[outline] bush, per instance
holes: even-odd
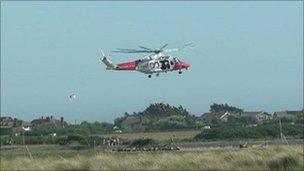
[[[125,140],[122,141],[122,145],[131,145],[132,141],[130,140],[125,139]]]
[[[303,125],[302,127],[301,124],[294,124],[296,125],[288,124],[282,124],[282,126],[283,134],[286,135],[293,136],[297,136],[302,137],[304,133]]]
[[[0,134],[1,136],[6,135],[12,135],[13,133],[13,131],[11,127],[1,127],[0,130]]]
[[[69,142],[67,138],[68,137],[63,136],[65,137],[59,137],[57,138],[55,143],[61,145],[67,145]]]
[[[56,139],[55,137],[43,136],[24,136],[25,145],[26,144],[52,144],[56,143]],[[19,136],[11,136],[1,137],[1,144],[4,145],[10,145],[19,144],[19,145],[23,144],[23,136],[21,135]]]
[[[133,147],[142,147],[156,144],[156,143],[153,139],[149,138],[145,139],[139,139],[133,140],[130,146]]]
[[[253,127],[245,127],[238,125],[219,125],[208,130],[204,130],[199,134],[194,138],[196,139],[230,139],[251,138],[265,138],[269,137],[274,138],[279,136],[279,125],[276,123],[266,123],[268,124],[263,124]],[[286,136],[301,137],[303,134],[303,129],[301,125],[302,124],[294,124],[296,125],[288,124],[282,124],[282,127],[284,135]]]
[[[12,145],[13,141],[13,138],[10,136],[1,136],[0,139],[0,144],[3,145]]]
[[[103,138],[99,136],[90,136],[89,138],[88,136],[87,142],[92,146],[96,145],[96,146],[104,144],[103,143]]]
[[[160,130],[177,129],[184,129],[190,127],[187,125],[189,125],[187,121],[185,116],[177,115],[172,115],[172,116],[165,118],[153,123],[150,127],[150,129],[155,130]],[[193,124],[192,126],[194,126]]]
[[[70,141],[80,141],[84,139],[83,136],[82,136],[78,134],[71,134],[67,136],[67,140]]]
[[[253,128],[236,126],[221,126],[219,127],[218,127],[207,130],[202,131],[202,133],[201,133],[196,136],[195,135],[195,139],[229,139],[248,138],[257,138],[262,137],[261,133],[254,130]]]

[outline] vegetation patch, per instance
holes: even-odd
[[[270,170],[278,170],[282,171],[289,170],[294,170],[299,167],[299,162],[297,158],[293,155],[289,155],[291,154],[283,156],[282,157],[278,157],[270,161],[268,164]]]
[[[279,135],[279,128],[277,124],[273,123],[267,123],[269,124],[264,124],[250,127],[239,125],[234,125],[224,124],[215,126],[210,129],[204,130],[199,134],[194,137],[195,140],[201,140],[205,139],[208,140],[213,139],[211,140],[222,139],[232,140],[235,139],[247,139],[251,138],[252,139],[273,138],[277,138]],[[284,124],[283,127],[283,132],[285,136],[291,136],[297,138],[301,138],[302,135],[303,137],[303,129],[301,124]]]
[[[66,157],[59,154],[50,156],[46,155],[39,156],[37,153],[33,153],[33,159],[30,159],[26,156],[22,156],[11,158],[7,158],[1,157],[1,161],[0,170],[56,170],[60,169],[67,170],[126,170],[124,169],[133,170],[303,170],[303,145],[299,146],[286,147],[278,146],[270,146],[266,148],[251,148],[245,149],[231,148],[210,148],[193,151],[186,151],[158,152],[127,152],[123,153],[109,152],[100,152],[92,151],[85,154],[83,153],[74,153],[73,156]],[[280,151],[276,149],[280,147]]]
[[[158,144],[156,141],[150,138],[145,138],[147,139],[137,139],[132,141],[130,145],[132,147],[137,147],[139,148],[147,146],[156,145]]]

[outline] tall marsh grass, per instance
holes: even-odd
[[[25,157],[5,158],[1,157],[1,170],[68,170],[72,169],[91,170],[303,170],[303,146],[283,147],[275,146],[271,146],[266,148],[259,147],[243,149],[233,148],[209,148],[192,151],[158,152],[133,152],[129,153],[107,152],[95,153],[90,156],[84,155],[76,155],[72,157],[52,156],[39,158],[34,156],[34,159],[30,159]]]

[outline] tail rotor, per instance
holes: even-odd
[[[99,59],[99,62],[104,64],[108,67],[106,69],[110,70],[113,69],[111,70],[115,69],[116,65],[111,61],[109,60],[109,56],[106,56],[102,50],[101,49],[102,58]]]

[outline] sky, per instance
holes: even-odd
[[[89,2],[81,1],[68,2],[44,1],[13,2],[1,1],[1,115],[28,120],[51,114],[58,118],[62,116],[69,122],[94,121],[102,121],[111,122],[126,111],[130,113],[144,110],[151,103],[162,102],[177,106],[181,105],[191,113],[198,116],[207,111],[212,103],[226,103],[247,110],[264,110],[270,113],[281,110],[298,110],[303,108],[303,1],[278,2],[246,1],[215,2],[201,1],[188,2],[184,1],[166,2],[158,1],[154,2],[148,1],[136,2],[132,1],[122,2],[93,1]],[[191,64],[191,68],[180,75],[176,72],[172,72],[148,79],[144,73],[108,71],[98,62],[101,55],[101,48],[116,63],[141,58],[141,54],[121,54],[110,52],[118,48],[136,48],[141,45],[157,49],[168,42],[170,49],[190,42],[195,42],[195,49],[170,53]],[[78,97],[71,102],[68,97],[73,92]]]

